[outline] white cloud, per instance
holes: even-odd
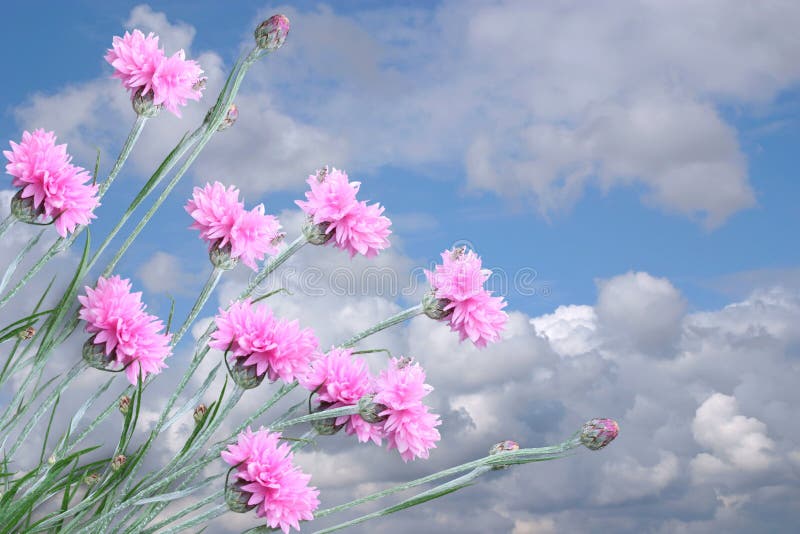
[[[593,307],[582,305],[572,305],[568,306],[560,306],[551,314],[547,314],[530,319],[538,335],[547,340],[555,351],[561,356],[574,356],[588,352],[598,346],[597,325],[597,316]]]
[[[698,443],[704,447],[711,450],[713,454],[702,452],[694,458],[691,465],[694,478],[699,481],[718,478],[738,472],[750,473],[763,471],[771,467],[775,460],[772,453],[775,447],[774,441],[768,437],[766,425],[757,419],[739,414],[739,407],[735,397],[715,392],[698,407],[692,426],[693,434]]]
[[[650,354],[659,355],[665,349],[669,350],[678,337],[685,308],[685,301],[676,288],[666,279],[653,277],[647,273],[639,272],[631,272],[598,283],[599,293],[596,311],[602,330],[608,338]]]

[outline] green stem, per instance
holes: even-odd
[[[343,348],[351,347],[361,340],[369,336],[414,317],[423,313],[423,306],[420,304],[402,311],[387,319],[355,335],[340,345]]]
[[[140,136],[148,119],[145,117],[137,114],[136,118],[119,155],[105,181],[101,183],[98,189],[98,197],[102,198],[113,182],[121,170]]]
[[[13,214],[9,214],[7,217],[0,222],[0,237],[1,239],[6,232],[17,220],[17,219]]]
[[[291,256],[302,248],[308,242],[305,236],[302,235],[298,237],[276,256],[274,256],[250,282],[246,288],[239,296],[239,300],[246,298],[251,295],[256,288],[273,272],[280,266],[288,260]]]
[[[176,346],[180,340],[194,321],[208,300],[211,294],[218,283],[225,270],[218,267],[214,267],[209,277],[200,294],[196,300],[189,314],[177,332],[173,336],[171,342],[172,346]]]

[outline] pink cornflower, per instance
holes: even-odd
[[[300,530],[299,520],[313,520],[313,513],[319,506],[319,491],[314,487],[308,485],[311,478],[292,463],[293,455],[287,443],[280,443],[281,433],[271,433],[263,427],[254,433],[249,427],[237,436],[237,442],[220,453],[224,461],[235,468],[235,474],[240,490],[249,493],[248,506],[256,505],[256,512],[259,517],[265,517],[270,528],[280,527],[285,534],[289,532],[290,527]]]
[[[440,435],[436,427],[441,424],[439,416],[429,412],[429,408],[421,401],[433,388],[425,382],[425,373],[418,363],[412,363],[407,360],[393,358],[387,370],[383,371],[376,380],[376,394],[373,402],[386,408],[378,414],[386,418],[382,423],[383,431],[387,439],[389,449],[397,449],[404,461],[412,460],[416,457],[428,458],[430,449],[435,447]]]
[[[458,332],[462,341],[468,338],[478,347],[485,347],[487,343],[497,341],[507,321],[508,316],[502,309],[507,305],[502,297],[493,297],[489,291],[484,288],[484,284],[489,277],[490,271],[481,268],[481,259],[472,251],[466,252],[462,249],[453,249],[442,253],[443,264],[436,266],[434,271],[424,271],[434,291],[434,297],[446,301],[443,311],[450,313],[447,317],[452,330]]]
[[[309,176],[307,181],[311,190],[305,193],[306,201],[296,201],[297,205],[306,213],[314,224],[320,226],[326,235],[331,235],[335,246],[349,252],[352,258],[357,253],[369,257],[376,256],[380,250],[388,248],[391,221],[382,214],[385,209],[378,204],[369,205],[363,201],[359,202],[356,197],[361,182],[349,182],[345,172],[334,169]]]
[[[275,242],[279,235],[281,226],[276,217],[264,213],[265,209],[262,203],[250,210],[241,212],[231,229],[230,237],[231,245],[231,256],[240,258],[244,264],[257,271],[256,261],[261,261],[266,254],[273,255],[278,252]]]
[[[181,116],[178,106],[185,106],[188,100],[198,101],[202,95],[201,88],[198,84],[203,72],[198,63],[192,60],[185,60],[185,52],[181,49],[173,55],[162,60],[152,78],[152,85],[154,97],[153,105],[162,105],[176,116]]]
[[[356,405],[362,397],[374,392],[373,381],[365,360],[352,355],[353,350],[333,347],[326,355],[320,355],[312,362],[310,372],[299,378],[300,384],[310,391],[315,392],[319,401],[325,405],[325,409],[330,409]],[[346,433],[351,435],[355,434],[360,442],[373,441],[380,446],[383,436],[382,425],[368,423],[358,414],[336,417],[335,426],[344,426]]]
[[[267,305],[254,306],[249,299],[232,303],[228,310],[221,309],[215,320],[217,329],[212,335],[211,347],[228,352],[233,359],[242,359],[245,366],[255,366],[257,376],[266,374],[273,382],[279,378],[288,384],[308,372],[311,359],[319,343],[311,328],[301,329],[297,320],[291,321],[275,318]]]
[[[116,69],[113,77],[120,79],[124,87],[130,90],[132,97],[138,93],[144,96],[152,92],[153,104],[157,106],[161,105],[177,116],[181,116],[178,106],[184,106],[189,99],[198,101],[202,93],[201,76],[203,72],[197,62],[185,59],[185,54],[182,49],[168,58],[158,44],[158,37],[151,33],[146,36],[139,30],[135,30],[131,33],[127,32],[123,37],[113,37],[112,48],[108,50],[104,59]]]
[[[165,57],[163,50],[159,46],[159,38],[152,33],[145,36],[139,29],[134,29],[132,33],[126,32],[123,37],[115,36],[112,41],[112,48],[107,51],[105,59],[115,70],[113,77],[121,80],[123,85],[133,93],[140,90],[143,95],[153,90],[152,81],[158,67]]]
[[[347,405],[355,405],[361,397],[371,392],[373,380],[371,376],[365,360],[352,355],[353,350],[348,348],[334,348],[324,355],[319,355],[311,364],[310,371],[299,379],[300,384],[310,391],[315,391],[320,401],[330,403],[343,403]]]
[[[209,249],[230,247],[230,257],[240,259],[244,264],[256,270],[256,261],[262,260],[265,254],[277,254],[275,243],[280,234],[280,224],[274,216],[265,214],[263,203],[248,211],[244,209],[244,204],[238,200],[239,190],[232,186],[226,188],[219,181],[201,188],[195,186],[192,197],[184,208],[195,221],[189,228],[200,230],[200,237],[209,244]]]
[[[86,331],[94,334],[92,342],[97,345],[105,345],[105,354],[125,368],[127,379],[135,386],[141,371],[143,380],[148,374],[158,374],[166,365],[163,360],[171,354],[170,335],[160,333],[164,326],[158,318],[145,312],[146,307],[141,301],[141,292],[131,293],[131,282],[116,275],[109,278],[100,277],[95,288],[86,287],[86,296],[77,296],[81,306],[79,317],[87,323]]]
[[[97,186],[85,183],[91,181],[91,176],[83,168],[72,165],[66,144],[56,145],[56,137],[53,132],[46,132],[42,129],[38,129],[31,133],[24,131],[21,143],[10,142],[11,150],[2,152],[8,161],[5,172],[14,177],[11,184],[21,188],[21,198],[32,198],[33,206],[39,215],[54,219],[57,232],[63,237],[74,231],[77,225],[87,225],[95,216],[92,211],[100,204],[97,198]]]

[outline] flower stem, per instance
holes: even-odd
[[[218,267],[214,267],[209,277],[200,294],[196,300],[189,314],[180,328],[173,336],[171,342],[171,346],[176,346],[180,340],[194,321],[206,303],[214,289],[218,283],[224,271]]]
[[[423,306],[420,304],[402,311],[395,315],[355,335],[340,345],[343,349],[351,347],[361,340],[367,337],[392,326],[399,324],[407,320],[423,313]]]
[[[6,232],[17,220],[17,219],[13,214],[9,214],[7,217],[0,222],[0,237],[1,239]]]
[[[137,114],[135,121],[131,129],[119,155],[105,181],[102,182],[98,188],[98,197],[101,198],[109,188],[121,170],[144,128],[148,118]]]

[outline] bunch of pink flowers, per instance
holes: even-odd
[[[334,427],[343,428],[349,434],[355,434],[360,442],[372,441],[379,446],[385,438],[390,449],[397,449],[404,461],[420,458],[428,458],[429,452],[441,438],[436,428],[441,422],[438,416],[430,412],[428,407],[421,401],[434,389],[425,382],[425,374],[420,364],[404,358],[391,359],[388,368],[375,377],[370,374],[365,360],[353,356],[352,349],[333,348],[326,354],[317,356],[308,374],[300,379],[300,384],[315,395],[323,408],[327,409],[357,405],[365,396],[372,395],[373,406],[367,412],[335,418]]]

